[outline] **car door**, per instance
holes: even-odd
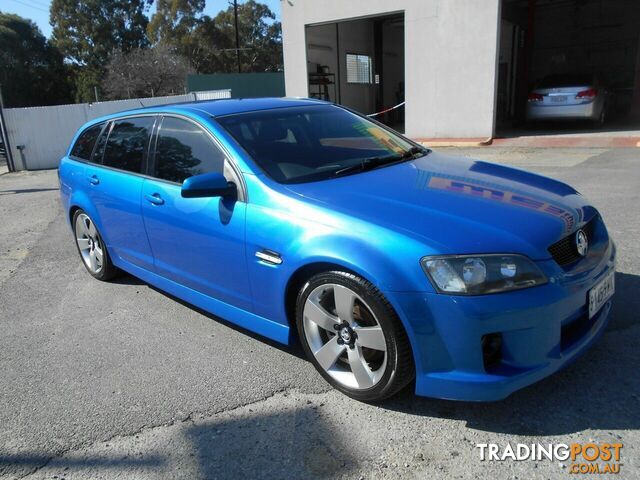
[[[156,117],[152,115],[132,117],[115,120],[107,127],[97,142],[91,162],[85,168],[88,195],[96,210],[103,237],[116,264],[122,261],[153,271],[154,267],[153,258],[144,226],[140,207],[143,178],[150,139]]]
[[[221,301],[247,310],[251,308],[251,298],[245,252],[245,218],[246,208],[239,175],[232,167],[225,154],[211,135],[195,122],[182,117],[166,116],[162,119],[155,141],[155,153],[151,157],[148,174],[151,178],[145,179],[142,190],[142,211],[157,273],[176,282]],[[207,198],[181,198],[181,184],[187,177],[210,172],[223,173],[228,180],[236,183],[240,191],[239,198],[234,200],[219,197]]]

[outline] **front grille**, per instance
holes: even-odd
[[[551,245],[548,249],[553,258],[559,265],[564,266],[572,263],[582,258],[577,250],[575,238],[576,236],[576,230],[574,232],[563,238],[557,242]],[[595,225],[598,218],[597,214],[581,228],[586,234],[589,244],[591,244],[594,236]]]

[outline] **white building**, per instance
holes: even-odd
[[[640,32],[640,1],[631,0],[281,0],[282,14],[286,94],[290,96],[314,96],[334,101],[366,114],[374,113],[406,101],[406,105],[378,118],[415,138],[488,138],[495,134],[496,126],[509,125],[522,116],[531,84],[547,75],[557,73],[595,73],[603,76],[616,92],[615,108],[622,112],[630,106],[632,93],[639,94],[638,47]]]

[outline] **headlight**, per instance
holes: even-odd
[[[522,255],[502,254],[493,254],[489,255],[465,255],[424,257],[421,261],[422,267],[436,289],[440,293],[467,295],[476,295],[501,292],[531,287],[546,283],[547,279],[534,262]]]

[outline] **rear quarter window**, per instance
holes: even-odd
[[[104,125],[104,123],[102,123],[88,128],[82,132],[76,141],[71,151],[71,156],[84,160],[90,160],[93,149],[97,139],[101,132]]]
[[[150,135],[155,119],[152,115],[151,116],[129,118],[115,121],[107,140],[103,160],[103,165],[136,173],[142,173],[144,160]]]

